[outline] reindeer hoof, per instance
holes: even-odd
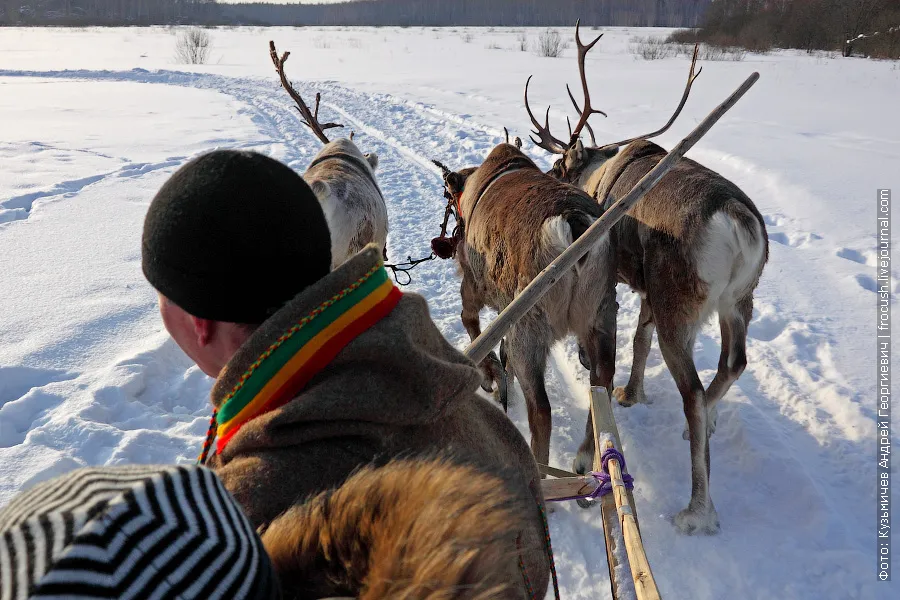
[[[675,525],[681,533],[688,535],[695,535],[699,534],[708,535],[712,535],[717,534],[720,530],[720,526],[717,513],[712,506],[708,511],[700,511],[688,508],[678,513],[675,517],[674,521]]]
[[[639,403],[648,403],[643,390],[637,391],[639,392],[632,391],[626,386],[619,386],[614,389],[612,395],[621,406],[625,407],[629,407]]]

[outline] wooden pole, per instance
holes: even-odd
[[[623,535],[626,552],[635,587],[637,600],[660,600],[660,595],[646,556],[637,524],[633,501],[629,502],[629,495],[624,483],[620,466],[616,459],[611,458],[607,463],[612,486],[612,493],[605,497],[613,496]],[[612,441],[607,441],[605,448],[614,448]]]
[[[601,497],[601,508],[604,524],[604,533],[607,544],[607,551],[613,597],[617,598],[615,567],[620,563],[614,558],[610,558],[614,553],[616,539],[611,535],[616,523],[620,525],[625,546],[625,551],[633,577],[637,600],[659,600],[660,596],[642,545],[635,502],[631,491],[625,487],[621,468],[617,460],[609,459],[608,464],[613,493]],[[594,471],[602,471],[602,449],[615,447],[620,450],[622,448],[611,407],[610,399],[605,388],[595,385],[591,389],[591,412],[595,445]]]
[[[673,149],[623,197],[614,204],[575,241],[533,280],[466,349],[465,354],[476,363],[480,363],[500,341],[511,327],[529,311],[549,289],[591,249],[635,203],[656,185],[662,178],[750,88],[760,77],[755,71],[737,90],[707,116],[696,128]]]
[[[591,418],[596,424],[594,435],[595,445],[595,460],[594,471],[599,472],[602,467],[597,456],[602,455],[599,449],[605,448],[606,439],[611,439],[617,449],[623,448],[612,410],[611,401],[606,389],[601,386],[591,386],[590,391],[590,402]],[[632,507],[636,506],[631,490],[626,490]],[[635,507],[635,516],[637,519],[637,513]]]
[[[553,467],[552,467],[538,463],[538,468],[541,475],[549,475],[557,478],[576,477],[580,477],[576,473]]]
[[[604,432],[618,440],[618,433],[612,420],[611,409],[607,420],[601,405],[605,402],[608,408],[610,400],[605,388],[597,386],[591,388],[590,403],[590,409],[595,447],[593,463],[593,470],[599,473],[602,469],[602,450],[604,446],[601,442]],[[607,494],[600,498],[600,503],[610,580],[611,591],[613,600],[618,600],[617,567],[620,565],[616,551],[618,541],[614,533],[617,529],[618,515],[613,494]]]
[[[565,499],[592,493],[598,486],[597,480],[590,476],[575,476],[553,479],[545,479],[541,480],[541,486],[545,501],[551,501]]]

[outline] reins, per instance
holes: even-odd
[[[409,255],[406,262],[393,264],[384,264],[384,267],[391,270],[396,283],[401,286],[408,286],[411,282],[411,276],[408,271],[410,271],[421,263],[430,261],[436,259],[436,257],[433,251],[429,256],[419,259],[413,259]],[[406,277],[405,282],[400,280],[398,273],[403,273]]]

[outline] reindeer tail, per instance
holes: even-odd
[[[444,600],[469,599],[521,598],[523,593],[516,547],[517,533],[528,527],[529,504],[511,492],[500,477],[442,459],[396,460],[381,468],[368,467],[356,473],[339,488],[321,494],[288,510],[274,521],[261,537],[280,578],[285,598],[320,598],[326,596],[350,596],[364,600],[379,598]]]

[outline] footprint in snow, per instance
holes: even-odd
[[[797,248],[806,246],[813,241],[822,239],[822,237],[814,233],[795,233],[789,234],[782,232],[773,232],[769,234],[769,240],[789,247]]]
[[[765,314],[751,321],[748,331],[748,334],[751,338],[766,342],[770,342],[780,336],[784,331],[787,325],[787,321],[774,314]]]
[[[868,275],[859,274],[854,277],[857,283],[864,289],[870,292],[879,293],[879,285],[875,278]],[[887,290],[891,295],[891,303],[896,303],[897,301],[896,295],[900,290],[900,283],[895,278],[891,277]]]
[[[783,226],[785,222],[783,218],[779,216],[775,216],[766,214],[763,218],[765,223],[767,227],[778,227]]]
[[[864,265],[872,267],[876,266],[876,257],[874,252],[870,251],[861,251],[850,248],[840,248],[835,252],[836,256]]]

